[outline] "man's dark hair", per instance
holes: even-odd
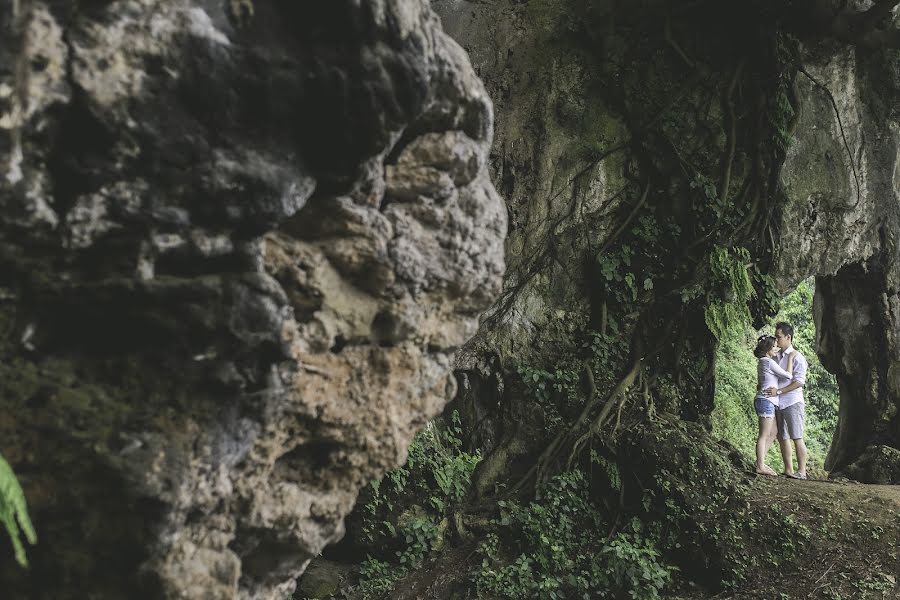
[[[785,322],[776,323],[775,328],[776,331],[780,330],[784,336],[789,336],[793,341],[794,332],[793,328],[789,323]]]

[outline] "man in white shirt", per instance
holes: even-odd
[[[766,389],[769,394],[778,396],[779,402],[775,412],[779,443],[784,464],[784,474],[792,478],[806,479],[807,448],[803,439],[804,435],[805,408],[803,392],[808,364],[804,356],[795,350],[792,345],[794,332],[792,326],[785,322],[778,322],[776,326],[775,340],[781,351],[775,359],[783,369],[787,363],[787,355],[794,352],[793,375],[791,379],[779,379],[779,386]],[[792,440],[796,450],[798,467],[797,471],[793,471],[792,451],[791,444]]]

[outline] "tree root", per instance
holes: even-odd
[[[597,388],[589,362],[585,361],[584,370],[589,389],[585,405],[577,420],[568,428],[559,433],[545,448],[535,463],[509,491],[510,495],[517,493],[531,485],[536,486],[547,481],[558,465],[563,454],[567,452],[566,469],[571,468],[585,446],[605,425],[613,409],[622,406],[627,398],[627,394],[642,370],[643,356],[638,355],[634,359],[629,370],[606,397],[601,400],[596,397]],[[595,417],[591,418],[592,414],[599,405],[603,407]]]
[[[726,143],[726,153],[722,155],[719,201],[723,208],[722,212],[717,218],[716,229],[721,222],[722,214],[724,214],[724,206],[728,196],[732,170],[736,149],[737,125],[733,97],[735,88],[747,59],[743,58],[737,65],[722,99],[722,103],[724,112],[727,138]]]

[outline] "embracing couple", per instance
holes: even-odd
[[[792,347],[794,332],[790,324],[780,321],[776,325],[775,336],[763,335],[758,338],[754,354],[758,359],[757,393],[754,404],[759,420],[759,434],[756,447],[756,473],[776,475],[773,469],[765,464],[765,457],[777,434],[781,451],[786,476],[806,480],[807,450],[803,439],[805,414],[804,409],[803,387],[806,379],[807,363],[806,358]],[[791,441],[796,449],[798,468],[793,470]]]

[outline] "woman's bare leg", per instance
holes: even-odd
[[[777,435],[777,427],[775,424],[775,418],[766,419],[771,422],[768,434],[765,439],[766,440],[763,456],[763,460],[767,456],[769,451],[771,447],[774,443],[776,439]]]
[[[759,417],[759,434],[756,446],[756,473],[775,475],[775,472],[765,464],[765,457],[774,440],[774,418]]]

